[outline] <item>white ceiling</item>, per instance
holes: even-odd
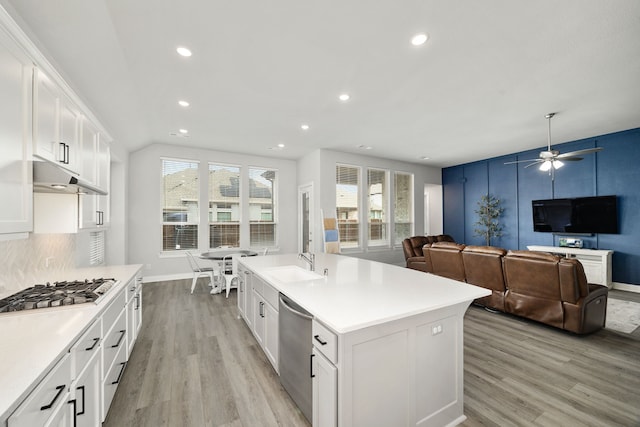
[[[276,0],[272,1],[192,0],[0,0],[32,37],[121,145],[130,151],[158,142],[294,159],[321,147],[443,167],[544,146],[547,138],[546,112],[558,112],[552,123],[552,144],[640,127],[640,0],[483,0],[373,0]],[[430,39],[423,47],[413,47],[409,41],[416,32],[428,32]],[[174,50],[181,44],[193,50],[192,58],[180,58]],[[172,136],[180,127],[189,130],[189,138]],[[336,96],[347,91],[352,100],[342,104]],[[179,98],[192,102],[187,110],[176,105]],[[280,142],[286,144],[283,150],[270,150]],[[309,123],[309,131],[300,130],[301,123]]]

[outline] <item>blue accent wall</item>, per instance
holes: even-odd
[[[557,246],[559,237],[553,234],[533,231],[531,200],[605,195],[618,195],[619,234],[596,234],[592,236],[582,236],[585,248],[613,249],[613,282],[640,285],[640,128],[606,135],[555,145],[554,149],[565,152],[597,147],[602,147],[603,151],[583,156],[583,161],[565,162],[565,166],[555,172],[553,179],[549,174],[541,171],[535,166],[525,168],[526,163],[504,165],[509,161],[535,159],[546,146],[538,149],[446,168],[442,170],[444,232],[453,236],[457,242],[473,245],[485,245],[482,238],[474,235],[474,225],[477,220],[477,203],[482,195],[489,194],[501,200],[504,213],[500,220],[503,227],[503,236],[492,239],[491,244],[508,249],[525,249],[529,245]]]

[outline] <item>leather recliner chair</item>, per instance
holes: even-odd
[[[505,301],[505,311],[516,315],[525,317],[579,334],[586,334],[602,328],[605,323],[608,287],[587,283],[583,267],[578,260],[562,258],[551,254],[528,251],[509,251],[503,259],[503,264],[506,288]]]
[[[404,239],[402,244],[406,263],[406,267],[426,272],[431,272],[429,265],[425,261],[423,247],[440,241],[454,242],[454,239],[450,235],[442,234],[443,235],[427,236],[415,236]]]
[[[492,291],[491,295],[477,299],[474,302],[485,307],[501,311],[505,311],[504,299],[506,291],[505,283],[503,273],[503,258],[507,251],[499,247],[485,246],[466,246],[462,252],[462,257],[465,273],[467,283],[486,288]]]
[[[462,258],[462,252],[466,245],[452,242],[441,241],[424,248],[425,258],[426,263],[431,266],[431,272],[437,275],[464,282],[466,280],[465,271]]]

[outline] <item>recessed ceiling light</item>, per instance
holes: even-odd
[[[189,57],[192,56],[192,52],[187,48],[183,47],[178,47],[176,50],[178,54],[185,57]]]
[[[187,134],[188,132],[188,130],[184,129],[179,129],[179,132],[182,134]]]
[[[370,150],[374,147],[363,145],[359,145],[358,148],[366,150]]]
[[[426,156],[422,156],[418,159],[423,160],[429,160],[430,158]]]
[[[339,95],[339,99],[344,102],[348,101],[350,99],[350,95],[346,93],[344,93]]]
[[[187,107],[191,104],[188,102],[183,100],[179,100],[178,103],[178,104],[183,107]]]
[[[281,143],[280,142],[277,146],[280,148],[284,148],[285,146],[285,144]]]
[[[307,124],[302,124],[301,127],[301,129],[306,131],[307,130],[309,129],[309,125]]]
[[[428,39],[428,35],[424,33],[420,33],[413,36],[411,40],[412,45],[417,46],[423,45],[427,40]]]

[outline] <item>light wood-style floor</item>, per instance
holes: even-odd
[[[190,280],[143,284],[143,327],[104,425],[108,427],[143,426],[310,426],[280,385],[277,376],[242,320],[237,319],[235,290],[227,300],[223,295],[210,295],[202,279],[193,295],[189,294]],[[640,341],[635,332],[630,336],[605,329],[584,338],[507,315],[490,313],[472,305],[465,316],[465,348],[464,397],[466,420],[462,426],[640,426]],[[627,298],[626,293],[613,291],[609,297]]]

